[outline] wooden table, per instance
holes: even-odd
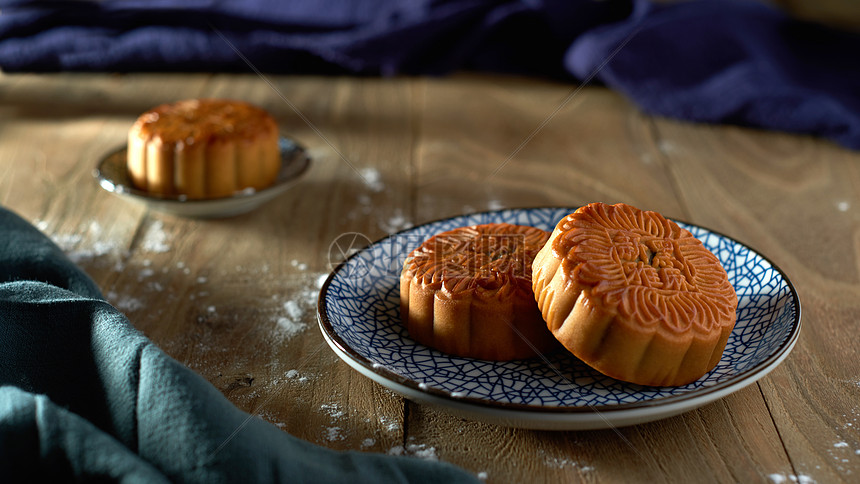
[[[108,300],[167,353],[197,371],[238,406],[299,437],[331,448],[406,454],[455,463],[491,483],[556,482],[858,482],[860,471],[860,363],[856,350],[860,303],[860,155],[819,139],[734,127],[697,125],[646,116],[620,95],[599,87],[586,87],[574,95],[573,85],[502,77],[368,79],[234,75],[6,75],[0,76],[0,201],[48,234],[99,284]],[[356,232],[374,240],[405,227],[448,216],[505,207],[576,206],[590,201],[625,202],[714,229],[753,247],[782,268],[797,288],[803,309],[803,332],[795,350],[779,368],[756,384],[690,413],[642,425],[597,431],[563,432],[520,430],[468,421],[402,398],[350,369],[328,348],[317,326],[315,305],[320,283],[330,271],[329,248],[340,234]],[[154,212],[101,190],[91,174],[99,158],[124,144],[127,130],[139,113],[159,103],[193,97],[232,97],[256,103],[271,111],[287,133],[308,147],[314,165],[295,188],[248,215],[216,220],[186,219]]]

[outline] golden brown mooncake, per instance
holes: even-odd
[[[644,385],[665,386],[683,385],[698,379],[718,364],[736,320],[737,296],[719,260],[693,234],[655,212],[642,210],[623,204],[592,203],[577,210],[559,222],[533,263],[533,286],[538,304],[550,330],[563,345],[582,361],[604,374],[617,379]]]
[[[268,187],[276,180],[281,164],[278,142],[278,126],[273,117],[263,109],[241,101],[217,99],[193,99],[158,106],[142,114],[128,132],[127,168],[133,187],[156,195],[179,196],[195,199],[226,197],[245,189],[259,190]]]
[[[401,318],[410,336],[418,342],[452,355],[499,361],[527,358],[559,347],[543,321],[532,291],[531,271],[533,258],[547,240],[548,232],[532,227],[508,224],[485,224],[459,228],[435,235],[410,253],[404,264],[400,281]]]

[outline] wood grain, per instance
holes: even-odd
[[[402,454],[454,462],[490,483],[553,482],[853,482],[860,473],[860,375],[855,336],[860,310],[860,155],[815,138],[727,126],[697,125],[647,116],[622,97],[605,89],[507,77],[369,79],[234,75],[60,75],[0,75],[0,201],[50,235],[101,287],[107,299],[168,354],[202,375],[238,406],[299,437],[331,448]],[[331,353],[316,326],[315,300],[322,280],[347,251],[414,224],[458,214],[509,207],[576,206],[590,201],[625,202],[715,229],[763,253],[791,279],[802,301],[803,334],[791,357],[762,381],[695,411],[644,425],[587,432],[529,431],[464,420],[439,409],[409,402],[355,372]],[[192,97],[232,97],[256,103],[273,113],[284,131],[308,148],[314,166],[294,189],[246,216],[212,220],[186,219],[158,213],[100,190],[91,175],[97,159],[124,143],[126,131],[139,113],[156,104]]]

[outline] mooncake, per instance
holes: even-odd
[[[544,245],[550,233],[537,228],[510,224],[486,224],[458,228],[432,236],[409,254],[403,266],[400,281],[401,318],[410,336],[418,342],[452,355],[499,361],[527,358],[559,347],[543,320],[532,291],[531,269],[534,256]]]
[[[683,385],[699,379],[718,364],[736,320],[737,296],[719,259],[688,231],[655,212],[641,210],[626,204],[591,203],[560,220],[533,263],[533,287],[537,303],[548,327],[558,341],[578,358],[598,371],[613,378],[642,385],[665,386]]]
[[[273,117],[263,109],[241,101],[218,99],[192,99],[159,106],[141,114],[128,132],[127,168],[132,186],[155,195],[184,197],[188,199],[226,198],[241,190],[258,190],[273,185],[281,166],[278,139],[278,126]]]

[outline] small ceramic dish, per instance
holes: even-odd
[[[306,172],[310,165],[310,159],[304,148],[289,138],[281,137],[279,141],[282,161],[281,169],[273,185],[261,190],[250,189],[237,192],[229,197],[198,200],[189,200],[182,196],[159,196],[134,188],[131,183],[126,169],[126,148],[120,149],[104,157],[98,164],[94,174],[102,188],[120,197],[144,204],[152,210],[185,217],[206,218],[228,217],[247,213],[287,191]]]
[[[412,341],[401,324],[399,313],[399,277],[404,259],[417,246],[436,233],[467,225],[506,222],[552,230],[559,220],[576,209],[572,208],[534,208],[487,212],[444,219],[396,233],[358,251],[335,268],[322,287],[318,303],[319,326],[328,344],[341,359],[365,376],[410,399],[440,407],[462,417],[510,426],[536,429],[579,430],[633,425],[680,414],[728,395],[750,385],[777,367],[794,347],[800,333],[800,304],[795,289],[782,271],[762,255],[735,240],[702,227],[679,222],[720,258],[739,297],[738,319],[718,366],[694,383],[675,387],[648,387],[618,381],[598,373],[564,350],[526,360],[495,362],[450,356]]]

